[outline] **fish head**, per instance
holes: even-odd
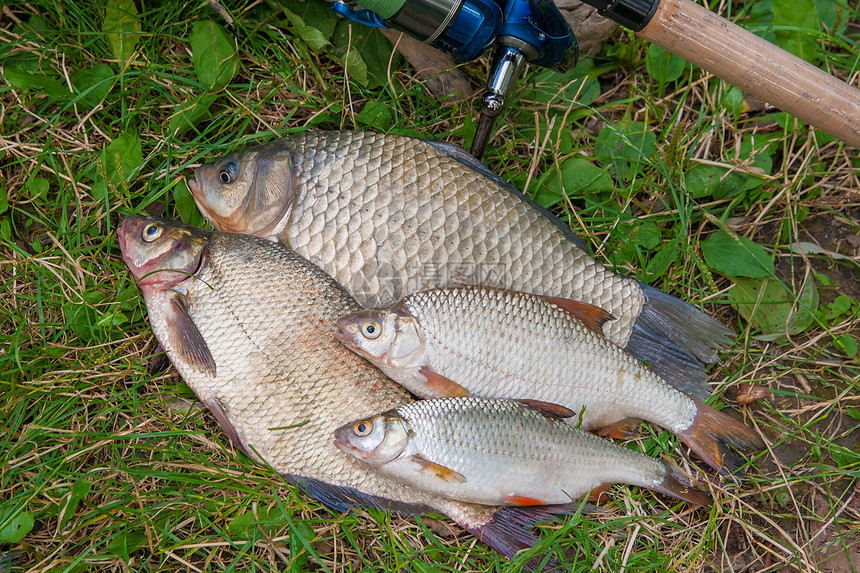
[[[373,466],[380,466],[390,462],[400,456],[404,451],[409,442],[409,432],[406,421],[393,410],[372,417],[360,419],[336,429],[334,444],[340,449],[346,453]]]
[[[338,331],[334,336],[349,348],[379,367],[401,369],[423,365],[425,346],[414,318],[396,309],[379,311],[373,310],[363,311],[341,318],[337,321]]]
[[[268,144],[234,152],[217,161],[197,168],[193,178],[188,181],[188,186],[200,212],[220,231],[243,233],[266,237],[275,235],[283,225],[295,198],[296,185],[289,152],[281,147],[277,140]]]
[[[204,261],[206,249],[210,239],[210,232],[177,222],[159,218],[134,216],[124,220],[118,231],[118,240],[124,260],[141,288],[144,292],[169,289],[195,275],[200,269]]]

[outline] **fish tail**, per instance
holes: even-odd
[[[713,468],[725,475],[741,473],[740,468],[745,462],[740,456],[731,450],[729,446],[741,449],[758,451],[765,447],[762,438],[749,427],[726,414],[716,410],[700,400],[693,398],[698,409],[693,422],[686,430],[677,433],[680,439]]]
[[[632,332],[625,349],[635,357],[649,364],[654,371],[679,390],[703,399],[711,394],[701,362],[711,363],[717,360],[716,351],[731,343],[734,333],[725,325],[684,301],[644,284],[640,283],[645,298],[641,312],[634,323]]]
[[[557,519],[562,515],[574,515],[581,509],[587,511],[595,508],[589,504],[576,502],[569,504],[521,507],[509,506],[499,508],[489,521],[479,526],[461,525],[494,550],[512,559],[518,552],[532,548],[538,543],[539,539],[533,532],[533,528],[538,522]],[[532,571],[550,571],[563,570],[561,564],[553,556],[541,553],[526,564],[526,569]]]
[[[710,507],[712,504],[712,499],[709,494],[692,486],[689,479],[677,467],[672,464],[667,462],[663,462],[666,469],[665,477],[661,484],[650,489],[703,507]]]

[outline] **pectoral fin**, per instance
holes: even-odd
[[[410,459],[421,467],[421,471],[429,473],[444,481],[465,483],[466,479],[463,475],[452,469],[447,467],[425,459],[419,455],[412,455]]]
[[[515,401],[522,403],[524,405],[537,410],[546,416],[552,419],[563,419],[572,417],[577,414],[573,411],[563,406],[556,404],[539,400],[525,399],[519,399]]]
[[[610,313],[599,307],[595,306],[579,301],[568,299],[554,297],[542,296],[543,299],[559,307],[570,314],[585,325],[589,329],[598,334],[603,335],[602,327],[605,322],[615,319]]]
[[[216,375],[216,364],[206,343],[198,329],[188,314],[187,308],[184,300],[178,293],[171,298],[167,317],[168,331],[168,342],[172,351],[176,353],[196,370],[213,377]]]
[[[627,417],[597,429],[595,433],[598,435],[615,439],[629,439],[636,436],[638,428],[642,421],[641,419]]]
[[[418,372],[426,378],[426,386],[443,397],[466,397],[471,395],[470,392],[460,385],[447,378],[436,373],[426,367],[422,366]]]

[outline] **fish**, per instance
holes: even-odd
[[[380,474],[334,447],[332,433],[359,412],[371,413],[398,407],[413,400],[406,391],[370,364],[341,345],[333,337],[335,318],[362,308],[333,279],[283,245],[255,237],[210,231],[154,217],[130,217],[118,228],[118,241],[124,260],[142,292],[153,333],[180,375],[217,421],[233,444],[258,462],[266,464],[304,492],[335,511],[344,512],[361,508],[375,508],[406,516],[430,512],[444,514],[498,552],[510,557],[537,542],[531,525],[575,510],[566,505],[531,508],[488,507],[454,501],[418,491]]]
[[[702,399],[711,394],[702,362],[715,362],[717,350],[731,343],[733,332],[720,322],[683,301],[636,280],[617,273],[591,258],[584,243],[563,223],[459,147],[447,143],[370,132],[308,131],[228,154],[217,161],[198,167],[187,183],[200,212],[218,230],[255,235],[280,242],[327,272],[365,308],[387,308],[407,294],[448,286],[484,285],[579,301],[602,308],[612,316],[601,327],[607,339],[649,365],[671,384]]]
[[[374,364],[415,395],[423,398],[475,396],[492,398],[531,399],[558,404],[579,414],[567,420],[586,430],[602,428],[606,434],[620,438],[643,418],[672,432],[712,467],[724,474],[737,473],[745,461],[727,446],[759,450],[764,447],[762,440],[751,428],[701,401],[674,388],[654,372],[604,338],[600,326],[607,312],[591,305],[487,287],[459,287],[422,292],[407,296],[389,310],[365,310],[338,319],[336,339]]]
[[[623,483],[640,486],[702,506],[709,506],[712,500],[706,493],[693,487],[680,471],[664,461],[655,459],[571,426],[561,420],[576,415],[572,410],[544,402],[471,397],[423,399],[368,417],[360,418],[337,429],[334,442],[341,450],[370,465],[381,473],[417,489],[464,502],[491,505],[529,506],[567,503],[590,495],[597,498],[610,484]]]

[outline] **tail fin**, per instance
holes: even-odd
[[[713,468],[723,475],[736,474],[745,461],[730,449],[729,445],[741,449],[758,451],[765,447],[762,438],[747,426],[724,413],[718,411],[694,397],[697,407],[697,413],[691,426],[685,430],[677,433],[680,439]]]
[[[705,492],[691,486],[689,479],[673,464],[664,462],[666,469],[666,475],[663,481],[659,486],[651,488],[655,491],[704,507],[708,507],[712,505],[712,498]]]
[[[576,515],[580,510],[589,511],[595,509],[591,504],[575,502],[570,504],[522,507],[508,506],[500,508],[488,522],[476,527],[463,526],[470,532],[500,554],[513,558],[519,551],[531,548],[539,541],[531,530],[539,521],[555,520],[561,515]],[[526,568],[532,571],[548,571],[561,570],[561,564],[553,558],[542,555],[531,560]]]
[[[731,343],[734,333],[722,323],[683,301],[644,284],[640,283],[645,299],[641,312],[634,325],[626,350],[635,357],[650,364],[651,368],[668,382],[680,390],[703,399],[711,394],[701,362],[713,362],[717,360],[716,350]]]

